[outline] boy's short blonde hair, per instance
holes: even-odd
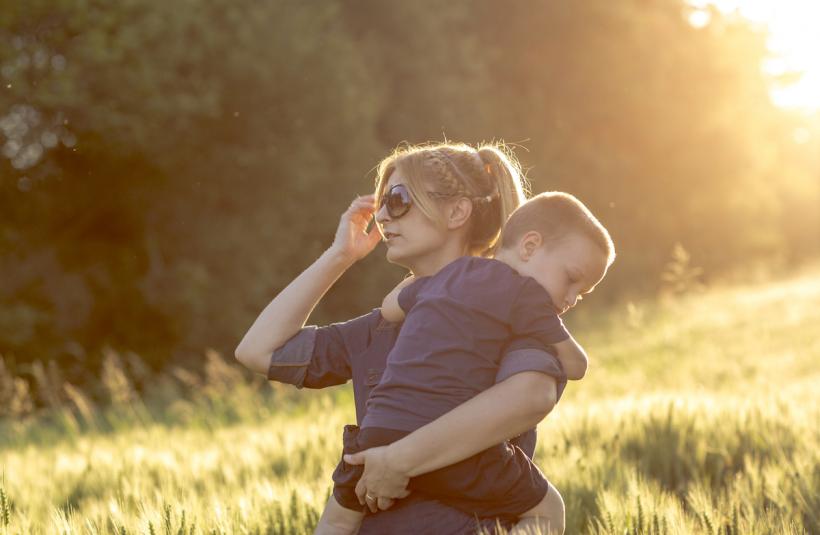
[[[545,192],[533,197],[517,208],[511,215],[503,227],[500,238],[500,249],[511,249],[528,232],[533,230],[540,233],[545,243],[549,243],[559,241],[572,233],[579,233],[600,247],[603,253],[607,255],[607,267],[616,259],[614,245],[608,231],[583,203],[571,194],[560,192]]]

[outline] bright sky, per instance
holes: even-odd
[[[775,103],[783,107],[804,109],[808,111],[817,111],[820,107],[820,1],[816,0],[689,0],[689,4],[697,8],[713,5],[723,12],[732,12],[738,10],[740,14],[752,21],[767,25],[769,33],[769,47],[774,56],[761,67],[767,72],[773,74],[792,71],[803,72],[802,79],[788,87],[772,89],[772,98]],[[708,13],[695,11],[689,21],[696,26],[708,25]]]

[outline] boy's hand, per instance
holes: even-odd
[[[397,296],[394,294],[395,290],[385,297],[381,307],[381,314],[384,319],[390,322],[397,323],[403,321],[405,316],[404,312],[398,304]]]
[[[381,309],[382,317],[386,320],[392,322],[400,322],[404,320],[405,314],[399,305],[398,296],[402,289],[413,282],[416,279],[411,275],[403,280],[392,290],[388,294],[383,301]]]
[[[571,335],[569,338],[563,341],[553,344],[553,346],[557,353],[557,357],[566,373],[567,379],[572,380],[579,380],[583,378],[586,373],[588,366],[588,358],[585,351]]]

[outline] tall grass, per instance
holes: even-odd
[[[594,358],[591,373],[583,382],[571,385],[557,409],[540,426],[536,460],[564,497],[567,507],[567,533],[613,534],[820,534],[820,394],[816,391],[820,345],[815,326],[820,324],[820,276],[815,274],[755,287],[727,287],[669,301],[634,303],[610,311],[606,317],[570,317],[567,322]],[[109,403],[97,404],[76,388],[63,384],[47,410],[37,414],[30,406],[13,418],[8,404],[0,428],[0,534],[103,533],[209,534],[214,533],[310,533],[330,490],[330,475],[339,457],[341,427],[354,418],[349,389],[310,393],[251,379],[210,350],[202,374],[179,369],[157,380],[147,395],[138,395],[128,357],[109,352],[102,377]],[[0,380],[7,400],[16,395],[16,408],[27,408],[18,381],[8,375]],[[46,366],[36,388],[54,381]]]

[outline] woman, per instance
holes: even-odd
[[[416,276],[430,275],[462,255],[489,255],[497,239],[504,220],[524,199],[522,175],[513,161],[498,147],[487,145],[475,149],[465,145],[446,144],[403,148],[390,155],[380,163],[375,194],[357,198],[343,214],[332,246],[273,299],[258,317],[235,351],[237,359],[249,368],[274,380],[317,389],[352,380],[358,421],[362,420],[369,391],[377,384],[400,325],[384,321],[378,309],[347,322],[321,327],[303,327],[311,311],[331,285],[354,263],[370,253],[384,235],[388,261],[407,267]],[[407,479],[457,462],[511,437],[531,457],[536,443],[533,426],[551,410],[566,380],[555,357],[537,350],[518,350],[502,357],[496,385],[392,445],[363,452],[349,461],[365,463],[365,470],[356,491],[372,511],[389,508],[393,498],[403,497]],[[400,501],[393,509],[365,517],[359,533],[470,533],[476,529],[475,518],[417,493]],[[478,206],[467,199],[493,198],[491,203]],[[377,224],[367,233],[366,229],[375,213]],[[494,525],[494,519],[484,519],[485,525]]]

